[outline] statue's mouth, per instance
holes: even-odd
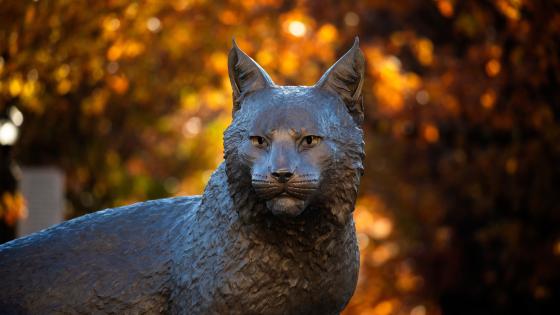
[[[254,180],[252,184],[255,191],[260,198],[264,200],[268,200],[273,198],[286,197],[291,197],[304,200],[306,199],[317,190],[319,184],[315,181],[309,182],[282,183],[266,181],[267,182]]]
[[[318,188],[318,180],[308,180],[299,178],[301,179],[282,183],[277,181],[258,179],[254,179],[252,182],[253,187],[258,197],[266,203],[266,207],[275,215],[292,217],[297,216],[305,210],[308,201]]]
[[[291,193],[290,192],[287,188],[283,188],[285,189],[271,198],[290,198],[301,199],[305,199],[305,196],[300,195]]]

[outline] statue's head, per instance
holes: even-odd
[[[233,92],[233,121],[224,134],[225,159],[230,191],[243,217],[252,217],[263,211],[282,217],[296,217],[305,212],[329,209],[337,222],[344,223],[353,211],[360,177],[363,171],[363,133],[360,126],[363,120],[362,89],[364,78],[364,58],[356,40],[351,49],[327,71],[314,86],[278,86],[258,64],[237,47],[235,41],[229,55],[229,74]]]

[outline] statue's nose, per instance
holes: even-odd
[[[271,175],[278,181],[282,183],[285,183],[290,180],[291,177],[293,177],[293,173],[286,169],[279,169],[277,170],[272,172]]]

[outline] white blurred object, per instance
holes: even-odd
[[[18,127],[22,125],[23,121],[24,120],[23,115],[19,109],[16,108],[18,107],[12,106],[9,111],[9,116],[13,123]]]
[[[0,144],[3,145],[13,145],[17,139],[18,137],[18,128],[11,121],[7,120],[0,120]]]

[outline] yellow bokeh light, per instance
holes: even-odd
[[[140,54],[144,51],[145,47],[141,42],[135,41],[127,41],[125,45],[123,50],[125,55],[130,58],[135,57]]]
[[[123,76],[111,76],[108,81],[109,87],[118,94],[123,94],[127,91],[129,86],[129,82],[127,78]]]
[[[336,28],[336,27],[331,24],[326,24],[321,27],[317,33],[317,36],[320,42],[330,43],[336,40],[338,36],[338,32]]]
[[[433,143],[437,142],[439,139],[439,132],[438,128],[434,125],[433,124],[429,124],[425,126],[423,131],[423,135],[426,141]]]
[[[263,66],[267,66],[273,63],[274,59],[274,55],[271,51],[267,50],[262,50],[257,53],[256,58],[260,65],[261,64]]]
[[[229,95],[226,91],[219,89],[207,89],[200,95],[203,100],[203,105],[209,109],[213,110],[217,110],[224,109],[228,105],[228,101]]]
[[[299,60],[298,56],[294,53],[290,51],[284,54],[280,64],[280,70],[282,74],[289,75],[293,75],[297,73],[299,66]]]
[[[182,93],[180,101],[181,107],[184,111],[189,112],[193,112],[198,111],[200,107],[200,103],[198,101],[199,95],[196,93]]]
[[[17,76],[12,77],[9,82],[8,85],[8,89],[12,97],[13,96],[17,96],[21,93],[23,86],[23,82],[20,75],[15,75]]]
[[[238,23],[239,21],[238,17],[233,10],[225,10],[224,11],[220,13],[219,18],[221,22],[227,25],[234,25]]]
[[[419,62],[424,66],[431,65],[433,61],[433,44],[429,39],[423,38],[418,40],[415,44],[415,48],[416,56]]]
[[[21,92],[21,97],[24,99],[31,99],[37,91],[38,89],[38,83],[35,81],[27,81],[23,86],[23,88]]]
[[[439,0],[438,2],[437,0],[437,5],[438,9],[443,16],[447,17],[451,17],[454,13],[454,8],[452,4],[449,0]]]
[[[487,75],[490,77],[493,77],[500,73],[501,68],[501,65],[499,61],[495,59],[490,59],[492,60],[488,61],[485,67]]]
[[[194,1],[188,0],[180,0],[172,2],[172,6],[173,6],[175,10],[179,11],[183,11],[189,7],[192,3]]]
[[[59,67],[56,70],[54,74],[54,76],[56,79],[56,80],[60,81],[66,78],[70,73],[70,67],[68,64],[64,64]]]
[[[405,100],[408,94],[415,93],[418,88],[420,88],[422,81],[417,74],[403,71],[400,59],[394,55],[386,55],[381,49],[374,47],[365,47],[364,51],[368,60],[369,70],[375,78],[372,89],[377,100],[380,110],[386,113],[393,114],[397,113],[404,108]],[[425,62],[431,62],[431,56],[432,52],[430,48],[432,44],[429,40],[425,40],[423,48],[425,51],[422,53],[428,56],[423,56]]]
[[[71,90],[72,86],[72,85],[71,81],[67,79],[64,79],[60,81],[57,86],[57,91],[60,95],[64,95],[68,93]]]
[[[26,218],[28,214],[25,199],[22,194],[18,192],[14,193],[8,192],[4,192],[0,199],[0,210],[3,215],[3,221],[9,225],[14,225],[19,219]]]
[[[395,308],[394,302],[390,301],[384,301],[375,306],[371,313],[373,315],[388,315],[392,314]]]
[[[133,3],[129,5],[128,5],[124,12],[125,16],[128,18],[133,18],[137,16],[138,12],[138,3]]]
[[[114,32],[118,30],[121,24],[119,19],[118,19],[114,17],[109,17],[103,20],[103,28],[108,32]]]
[[[115,61],[119,59],[121,57],[122,53],[122,48],[120,45],[116,44],[115,44],[111,46],[107,52],[107,59],[111,61]]]
[[[228,58],[226,54],[222,52],[214,52],[214,53],[210,55],[209,61],[212,68],[216,71],[221,74],[227,74],[228,69],[227,64],[228,66]]]
[[[394,242],[388,242],[390,243],[385,243],[377,247],[369,254],[369,258],[372,264],[376,266],[382,265],[388,261],[396,256],[399,252],[399,246]]]
[[[521,16],[521,11],[520,13],[522,2],[523,1],[517,0],[497,0],[496,4],[498,8],[501,12],[503,14],[508,18],[515,21],[519,20]]]
[[[354,218],[356,226],[356,230],[360,232],[364,232],[373,224],[374,220],[374,219],[371,213],[363,207],[359,206],[357,206],[355,211],[354,214]]]
[[[482,105],[485,109],[490,109],[494,106],[496,99],[496,92],[493,90],[488,90],[481,96],[480,101]]]
[[[383,239],[387,237],[391,234],[393,227],[391,220],[385,217],[383,217],[374,221],[372,225],[371,226],[371,234],[373,238],[379,239]]]
[[[307,29],[305,24],[301,21],[295,20],[288,22],[288,32],[294,36],[299,37],[303,37],[306,33]]]

